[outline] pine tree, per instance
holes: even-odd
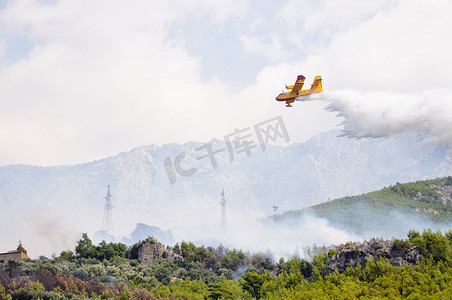
[[[18,243],[17,251],[24,252],[22,253],[27,254],[27,250],[23,247],[21,240],[19,240],[19,245]]]

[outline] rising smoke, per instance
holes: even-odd
[[[294,255],[297,249],[303,249],[315,244],[322,246],[336,245],[350,241],[362,241],[372,237],[395,238],[404,238],[410,229],[421,230],[425,228],[445,229],[427,219],[406,214],[396,209],[390,212],[392,219],[386,221],[367,217],[369,209],[364,206],[348,207],[363,218],[357,221],[364,230],[355,232],[346,226],[347,220],[337,220],[333,223],[312,214],[306,214],[298,218],[288,218],[282,221],[274,221],[262,213],[251,208],[227,209],[227,230],[224,234],[220,229],[220,209],[218,201],[208,204],[198,198],[182,203],[169,203],[158,208],[152,207],[155,212],[146,211],[130,214],[123,212],[117,215],[115,226],[130,228],[130,233],[135,224],[139,222],[160,227],[164,230],[171,229],[175,242],[190,241],[198,245],[212,246],[216,247],[220,243],[230,249],[236,248],[251,252],[261,252],[270,253],[276,261],[281,257],[289,258]],[[18,239],[22,240],[31,257],[35,258],[41,255],[50,256],[54,253],[58,254],[63,250],[73,250],[77,240],[81,238],[81,232],[87,232],[92,239],[100,224],[91,221],[98,220],[92,215],[86,215],[88,208],[84,206],[73,221],[64,215],[63,211],[56,209],[38,209],[34,207],[10,217],[0,213],[0,227],[5,228],[12,227],[7,231],[2,231],[2,247],[10,247],[1,250],[13,250],[17,245]],[[116,241],[121,241],[128,235],[116,235]]]
[[[210,212],[210,216],[195,214],[195,210],[187,207],[183,210],[189,214],[185,218],[173,219],[172,230],[177,241],[188,240],[200,245],[218,246],[219,242],[230,249],[234,248],[252,252],[264,252],[271,253],[277,260],[281,257],[290,258],[297,248],[305,248],[314,244],[323,245],[339,244],[348,241],[357,240],[358,236],[353,233],[345,231],[330,225],[326,220],[308,214],[302,218],[285,222],[276,222],[254,211],[244,209],[240,211],[227,209],[227,231],[221,233],[219,223],[219,209]]]

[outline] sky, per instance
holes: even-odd
[[[339,127],[344,129],[344,135],[357,138],[390,136],[412,130],[430,131],[429,142],[451,142],[452,87],[450,72],[452,68],[452,2],[445,0],[383,0],[355,1],[309,0],[267,1],[204,0],[184,1],[0,0],[0,165],[23,164],[48,166],[81,163],[114,155],[141,145],[194,141],[206,142],[275,117],[282,116],[292,143],[301,142],[319,133]],[[324,93],[288,108],[274,99],[285,84],[293,84],[298,74],[306,76],[307,86],[317,74],[322,76]]]

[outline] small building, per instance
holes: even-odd
[[[22,260],[29,259],[29,257],[24,253],[20,251],[13,250],[5,253],[0,253],[0,263],[11,260]]]

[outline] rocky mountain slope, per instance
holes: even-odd
[[[297,209],[348,195],[355,195],[375,190],[394,183],[452,175],[452,148],[445,144],[424,144],[422,135],[413,133],[384,139],[362,139],[358,140],[340,137],[340,131],[332,131],[317,136],[303,143],[293,144],[285,147],[268,145],[264,152],[257,144],[249,154],[236,152],[232,158],[224,141],[212,145],[213,151],[225,150],[215,154],[216,169],[206,154],[205,143],[195,143],[142,146],[102,160],[70,166],[44,167],[20,165],[0,166],[0,218],[2,225],[11,224],[24,231],[30,229],[36,235],[51,241],[67,239],[67,232],[78,231],[93,232],[101,228],[106,187],[110,184],[113,197],[113,224],[115,234],[123,235],[131,232],[137,222],[158,226],[166,230],[171,228],[177,239],[177,224],[183,229],[189,221],[193,232],[197,224],[202,228],[217,226],[220,212],[220,192],[225,189],[227,203],[228,219],[235,214],[241,214],[249,218],[267,216],[273,213],[272,206],[278,206],[280,211]],[[175,161],[182,156],[181,170],[176,170]],[[173,173],[169,172],[168,166],[173,166]]]

